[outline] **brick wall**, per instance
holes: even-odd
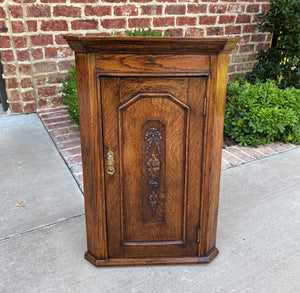
[[[243,74],[251,69],[255,63],[256,53],[259,49],[265,49],[269,46],[270,35],[257,31],[253,25],[258,21],[257,14],[268,10],[269,0],[213,0],[193,1],[172,0],[164,1],[140,0],[136,1],[128,0],[0,0],[0,51],[4,72],[3,76],[6,82],[8,100],[12,113],[27,113],[34,112],[38,108],[54,107],[60,105],[62,101],[59,92],[61,88],[60,79],[65,78],[67,71],[74,62],[74,55],[62,37],[66,34],[106,34],[113,31],[122,33],[125,29],[144,28],[150,27],[154,30],[169,30],[171,36],[209,37],[222,36],[241,37],[238,46],[230,56],[229,75]]]

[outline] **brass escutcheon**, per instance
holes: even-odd
[[[110,151],[107,154],[108,157],[107,158],[108,162],[107,160],[107,172],[109,175],[113,175],[115,172],[115,165],[114,156],[114,152]]]

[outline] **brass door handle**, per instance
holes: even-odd
[[[113,175],[115,172],[115,165],[114,156],[114,152],[110,151],[107,154],[107,172],[109,175]]]

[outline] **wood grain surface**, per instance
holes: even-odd
[[[87,248],[86,259],[98,266],[203,263],[211,261],[217,254],[216,239],[223,128],[227,75],[228,53],[235,46],[236,39],[185,39],[163,38],[65,37],[76,53],[76,60],[84,178],[87,238]],[[108,158],[114,167],[113,172],[108,172]]]

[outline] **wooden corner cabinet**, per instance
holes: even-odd
[[[213,39],[124,37],[88,37],[66,36],[69,45],[76,53],[76,63],[81,132],[87,240],[87,250],[85,258],[97,266],[203,263],[210,262],[219,252],[215,246],[217,221],[224,111],[227,77],[228,53],[235,45],[236,39],[217,38]]]

